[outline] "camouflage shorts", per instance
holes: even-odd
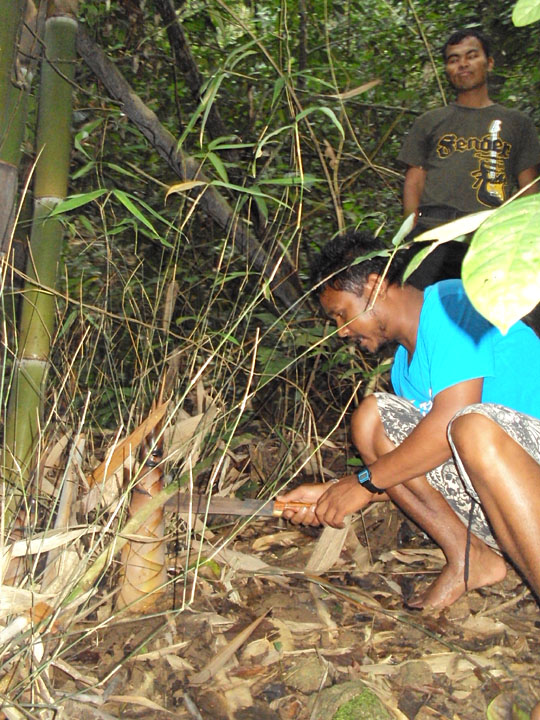
[[[498,545],[491,532],[488,520],[483,511],[477,494],[465,471],[452,443],[450,422],[449,441],[455,456],[426,474],[429,483],[440,492],[465,525],[469,525],[473,533],[493,548],[498,549]],[[488,403],[480,403],[466,407],[457,413],[456,417],[470,413],[481,413],[494,421],[540,464],[540,420],[499,405]],[[399,445],[407,437],[422,418],[421,414],[409,401],[391,394],[383,393],[375,393],[379,411],[386,434],[395,445]]]

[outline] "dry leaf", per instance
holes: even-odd
[[[125,462],[134,457],[143,439],[149,435],[162,419],[167,409],[168,400],[160,405],[127,437],[118,444],[113,447],[112,451],[108,452],[105,459],[87,478],[88,485],[92,486],[98,483],[102,483],[123,466]]]
[[[193,665],[183,658],[176,655],[168,654],[164,656],[167,662],[174,670],[179,671],[183,671],[192,672],[194,669]]]
[[[375,79],[355,88],[333,96],[342,100],[347,100],[355,97],[360,94],[362,94],[381,83],[381,79]]]
[[[442,550],[436,548],[434,549],[412,549],[392,550],[381,555],[379,559],[383,562],[387,562],[393,559],[408,565],[419,562],[424,564],[427,558],[442,562],[445,561]]]
[[[76,550],[68,548],[64,548],[63,552],[47,564],[46,575],[44,574],[42,585],[42,590],[46,590],[50,595],[60,595],[65,588],[72,587],[81,569],[81,560],[79,554]]]
[[[20,540],[15,542],[0,549],[0,554],[11,553],[11,557],[20,557],[40,553],[44,553],[72,542],[87,534],[92,534],[97,532],[101,529],[97,526],[85,526],[87,527],[70,530],[51,530],[40,533],[37,533],[27,540]]]
[[[199,685],[205,683],[221,669],[222,669],[258,626],[267,615],[267,611],[242,631],[230,642],[216,654],[212,660],[198,673],[190,677],[190,683],[194,685]]]
[[[345,527],[340,529],[325,527],[321,535],[313,552],[306,565],[306,571],[310,573],[317,574],[326,572],[332,568],[339,558],[346,539],[351,521],[351,516],[345,518]]]
[[[197,180],[190,180],[179,183],[173,185],[169,187],[166,194],[165,199],[168,199],[169,195],[176,193],[182,193],[198,187],[207,186],[209,182]]]
[[[177,717],[177,714],[168,710],[157,703],[142,696],[128,695],[110,695],[106,700],[107,704],[109,702],[125,703],[137,705],[161,712],[165,713],[172,717]]]
[[[0,619],[9,615],[20,614],[30,609],[39,602],[44,602],[50,599],[50,595],[41,594],[20,588],[8,586],[0,586]]]
[[[480,615],[469,615],[464,622],[460,623],[462,628],[475,634],[476,635],[491,635],[507,633],[510,629],[503,623],[488,617]]]
[[[227,548],[223,548],[219,552],[212,556],[215,560],[224,562],[234,570],[238,571],[253,572],[261,572],[272,569],[272,567],[257,557],[252,556],[244,553]]]
[[[284,621],[276,618],[271,618],[272,623],[278,632],[278,637],[277,642],[279,642],[281,646],[281,651],[284,653],[289,652],[293,652],[295,648],[295,645],[292,633],[290,629]]]
[[[272,547],[289,547],[295,545],[304,538],[304,535],[298,531],[284,531],[268,535],[264,535],[256,539],[252,544],[252,549],[256,552],[261,552],[267,550]]]

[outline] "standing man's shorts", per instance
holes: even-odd
[[[479,498],[465,471],[452,441],[450,422],[448,433],[448,440],[455,456],[426,474],[429,484],[440,492],[464,524],[470,527],[473,533],[491,547],[499,550],[498,545],[491,532],[488,520],[481,507]],[[471,413],[478,413],[486,416],[495,422],[540,465],[540,420],[500,405],[488,403],[478,403],[464,408],[457,413],[455,417]],[[375,393],[379,412],[386,434],[396,446],[401,444],[423,417],[419,410],[409,401],[388,393]]]

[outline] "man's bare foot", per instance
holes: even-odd
[[[458,562],[447,562],[437,579],[423,592],[413,595],[407,602],[407,606],[416,609],[428,608],[441,609],[449,606],[455,602],[468,590],[476,589],[502,581],[506,575],[506,564],[503,558],[482,542],[476,539],[471,544],[469,556],[469,574],[466,588],[465,583],[465,565],[464,558]]]

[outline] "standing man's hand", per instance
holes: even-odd
[[[284,495],[278,496],[277,500],[284,502],[298,501],[306,504],[306,508],[296,512],[285,510],[282,516],[295,524],[314,525],[322,524],[337,528],[344,527],[344,517],[362,509],[374,498],[373,494],[361,487],[355,475],[349,475],[334,483],[318,484],[304,484]]]

